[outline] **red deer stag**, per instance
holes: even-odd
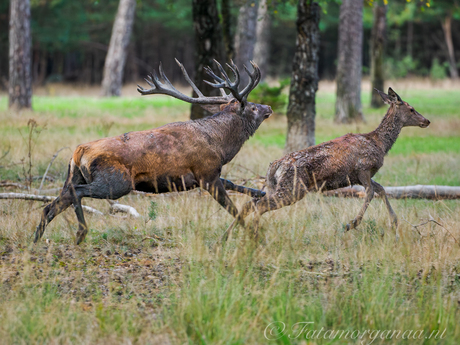
[[[260,199],[256,198],[244,205],[242,211],[223,236],[227,236],[237,221],[241,222],[250,212],[255,212],[254,223],[254,233],[257,238],[259,217],[266,212],[290,205],[302,199],[308,191],[331,190],[357,184],[366,188],[365,202],[357,216],[346,227],[347,231],[359,225],[368,206],[376,192],[385,198],[385,202],[393,225],[398,226],[397,217],[390,204],[382,186],[371,179],[383,165],[384,158],[395,142],[402,128],[408,126],[428,127],[430,122],[389,88],[388,95],[377,90],[384,102],[390,106],[380,125],[372,132],[365,134],[348,134],[330,141],[289,154],[271,164],[268,169],[266,178],[267,194]]]
[[[223,78],[218,76],[207,66],[206,71],[214,80],[210,85],[221,90],[221,96],[205,97],[191,80],[182,64],[176,60],[185,78],[199,97],[193,98],[180,93],[166,77],[160,64],[159,71],[163,83],[155,72],[146,79],[152,89],[145,89],[139,85],[138,90],[142,95],[165,94],[189,103],[199,104],[210,110],[217,109],[217,113],[209,117],[192,121],[171,123],[154,129],[127,133],[114,137],[102,139],[78,146],[74,152],[68,168],[68,176],[58,198],[44,208],[40,223],[37,227],[34,242],[38,241],[43,235],[46,226],[55,217],[73,204],[78,221],[76,244],[80,244],[84,239],[88,230],[81,205],[81,199],[85,197],[101,199],[117,199],[129,193],[133,190],[156,193],[189,190],[198,187],[206,189],[220,205],[236,218],[238,211],[225,191],[225,187],[258,195],[257,191],[234,185],[229,181],[220,179],[222,166],[230,162],[239,151],[246,140],[253,135],[262,122],[272,114],[270,106],[248,102],[247,97],[260,81],[260,71],[257,65],[252,62],[253,72],[244,67],[250,78],[247,86],[242,91],[238,89],[240,81],[239,72],[235,64],[227,65],[235,77],[232,82],[221,65],[215,62]],[[227,96],[225,89],[231,91]]]

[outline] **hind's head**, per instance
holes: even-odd
[[[403,124],[403,127],[410,126],[418,126],[422,128],[426,128],[430,125],[430,121],[424,117],[419,113],[410,105],[406,102],[402,100],[398,94],[391,88],[388,89],[388,95],[379,90],[375,89],[381,97],[384,103],[391,105],[394,109],[394,116],[399,117]]]

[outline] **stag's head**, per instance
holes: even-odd
[[[177,63],[181,69],[184,76],[187,81],[198,96],[195,98],[187,96],[179,92],[170,82],[165,75],[161,63],[159,68],[159,72],[163,82],[160,79],[155,71],[147,77],[146,81],[152,88],[147,90],[138,85],[138,90],[142,95],[157,94],[165,94],[180,99],[189,103],[199,104],[212,113],[216,113],[220,111],[230,112],[247,120],[252,123],[257,127],[267,118],[272,114],[272,110],[270,106],[252,103],[246,100],[251,91],[258,85],[261,76],[259,67],[255,63],[251,61],[253,72],[251,73],[245,65],[244,68],[250,77],[248,84],[241,91],[239,90],[240,80],[240,75],[237,66],[232,62],[226,65],[234,77],[233,82],[225,71],[221,64],[215,60],[214,61],[221,75],[221,76],[216,75],[210,67],[205,67],[206,72],[214,81],[212,82],[204,81],[213,87],[220,89],[221,96],[205,97],[193,82],[188,75],[183,65],[176,59]],[[224,90],[230,90],[229,94]]]
[[[404,127],[409,126],[418,126],[422,128],[426,128],[430,125],[430,121],[424,117],[419,113],[410,105],[406,102],[402,100],[398,94],[390,87],[388,90],[388,95],[379,90],[375,89],[379,94],[381,96],[384,103],[394,106],[394,116],[399,117]]]

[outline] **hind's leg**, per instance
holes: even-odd
[[[288,192],[285,192],[280,188],[273,193],[265,195],[265,196],[259,199],[254,199],[248,202],[243,206],[242,210],[238,216],[241,220],[248,216],[250,213],[254,212],[253,231],[255,238],[259,237],[258,236],[259,220],[262,215],[267,212],[282,208],[283,207],[288,206],[302,199],[306,194],[306,190],[300,187],[295,195]]]
[[[69,189],[63,193],[57,198],[52,202],[45,207],[42,213],[41,219],[39,224],[36,229],[34,243],[36,243],[42,236],[45,230],[46,225],[52,221],[55,217],[69,207],[72,203],[72,199]]]

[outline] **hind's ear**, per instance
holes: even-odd
[[[388,95],[383,92],[379,90],[374,88],[374,90],[378,92],[382,99],[384,103],[390,105],[392,102]]]
[[[391,100],[391,102],[396,104],[399,105],[403,104],[403,102],[399,95],[390,87],[388,90],[388,95]]]

